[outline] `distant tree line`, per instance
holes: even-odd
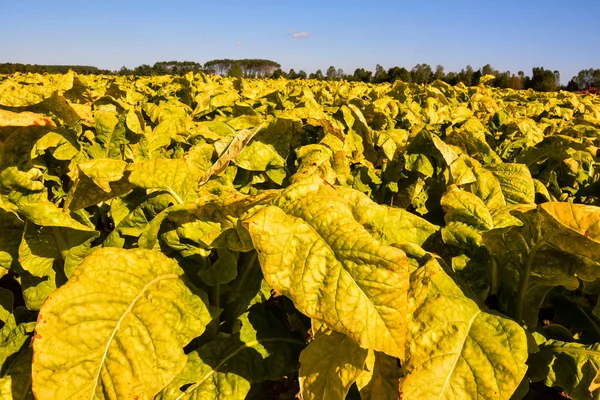
[[[261,77],[271,77],[275,71],[281,67],[280,64],[270,60],[260,59],[247,59],[237,60],[223,59],[209,61],[204,64],[204,70],[208,73],[218,75],[224,75],[250,77],[256,78]]]
[[[118,74],[123,75],[139,75],[143,76],[164,75],[184,75],[190,72],[198,72],[203,71],[202,65],[196,62],[190,61],[160,61],[151,66],[146,63],[131,70],[126,67],[122,67]]]
[[[567,90],[587,90],[593,88],[600,89],[600,69],[593,69],[591,68],[582,70],[574,77],[569,82],[567,86]]]
[[[12,74],[17,72],[26,73],[38,73],[61,74],[67,73],[70,69],[79,74],[113,74],[114,71],[100,69],[96,67],[92,66],[66,65],[44,65],[32,64],[10,63],[0,63],[0,74]]]
[[[409,70],[403,67],[395,66],[386,70],[381,65],[377,64],[374,72],[360,68],[355,69],[354,74],[345,74],[342,69],[331,66],[323,73],[321,69],[309,74],[302,70],[296,71],[291,68],[288,72],[282,71],[280,63],[263,59],[244,59],[240,60],[224,59],[210,60],[203,65],[192,61],[160,61],[152,65],[144,64],[131,69],[124,67],[117,71],[104,70],[91,66],[61,65],[47,65],[8,63],[0,64],[0,74],[11,74],[16,72],[47,73],[65,73],[71,70],[79,74],[110,74],[144,76],[167,75],[183,75],[189,72],[202,72],[215,75],[238,77],[260,78],[264,77],[294,79],[341,80],[376,83],[393,82],[397,80],[422,84],[430,83],[438,79],[452,85],[460,83],[469,86],[478,85],[482,76],[492,74],[495,78],[489,85],[500,88],[525,89],[530,88],[539,91],[554,91],[560,89],[572,91],[583,91],[600,87],[600,69],[583,69],[565,85],[560,86],[560,72],[538,67],[533,68],[531,76],[526,75],[522,70],[515,74],[510,71],[498,71],[488,64],[476,70],[469,65],[457,72],[446,72],[442,65],[437,65],[434,70],[429,64],[418,64]]]
[[[477,70],[469,65],[457,72],[445,72],[443,65],[437,65],[434,71],[429,64],[418,64],[409,70],[403,67],[395,66],[386,70],[378,63],[374,72],[360,68],[355,69],[354,74],[346,74],[340,69],[330,66],[324,75],[321,69],[308,75],[308,79],[327,80],[342,80],[375,83],[393,82],[397,80],[422,84],[431,83],[436,80],[440,80],[452,85],[462,83],[467,86],[478,85],[482,76],[487,75],[492,75],[496,78],[488,84],[494,87],[518,89],[527,89],[531,88],[538,91],[554,91],[560,89],[577,91],[600,86],[600,70],[583,70],[565,86],[560,85],[560,72],[537,67],[533,68],[531,76],[527,76],[522,70],[515,74],[508,71],[498,71],[488,64]],[[275,71],[273,78],[284,77],[290,79],[306,79],[307,75],[305,71],[292,69],[287,73],[281,70]]]
[[[121,75],[154,76],[155,75],[184,75],[189,72],[202,72],[214,75],[255,78],[270,77],[281,65],[271,60],[257,59],[244,59],[240,60],[222,59],[208,61],[203,65],[197,62],[187,61],[180,62],[176,61],[166,61],[158,62],[151,66],[146,64],[130,69],[124,66],[117,73]]]
[[[102,74],[148,76],[165,75],[184,75],[190,72],[203,72],[216,75],[230,75],[242,77],[270,77],[281,65],[271,60],[255,59],[232,60],[228,59],[221,60],[210,60],[203,65],[193,61],[158,61],[154,65],[144,64],[131,69],[125,66],[117,71],[103,70],[96,67],[72,65],[46,65],[10,63],[0,64],[0,74],[10,74],[18,72],[25,73],[67,73],[70,69],[79,74]]]

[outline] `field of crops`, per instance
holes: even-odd
[[[600,96],[492,89],[483,83],[479,87],[451,86],[439,81],[427,86],[401,83],[375,85],[345,82],[229,79],[199,74],[176,77],[81,76],[66,74],[0,76],[0,399],[223,399],[333,399],[498,399],[545,398],[600,399]]]

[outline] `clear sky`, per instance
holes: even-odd
[[[237,0],[190,1],[126,0],[70,1],[0,0],[0,62],[92,65],[108,69],[172,60],[205,62],[216,58],[264,58],[280,62],[284,70],[325,71],[331,64],[351,74],[358,66],[374,71],[376,63],[388,68],[396,65],[410,68],[418,63],[441,64],[447,71],[458,71],[469,63],[476,69],[488,63],[498,70],[524,71],[529,76],[534,65],[560,71],[563,84],[583,68],[600,68],[600,0],[503,0],[423,0],[327,1],[299,0],[295,1]]]

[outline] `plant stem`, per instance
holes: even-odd
[[[166,190],[176,201],[179,204],[184,204],[184,202],[183,201],[173,189],[169,187],[167,187]]]
[[[210,291],[209,298],[210,305],[216,307],[216,308],[220,308],[220,284],[216,284],[216,285],[212,287]],[[216,316],[215,319],[215,323],[218,331],[220,324],[220,316]]]
[[[522,323],[523,321],[523,309],[524,301],[528,286],[532,270],[534,260],[537,252],[543,244],[547,241],[548,237],[542,237],[534,246],[531,250],[527,258],[525,268],[523,272],[520,277],[519,286],[517,294],[517,302],[516,309],[515,318],[517,322]]]
[[[257,261],[258,253],[255,251],[249,259],[248,261],[244,263],[242,273],[238,281],[235,286],[234,294],[239,293],[240,289],[243,289],[247,281],[251,275],[254,270],[254,266],[259,263]]]
[[[493,257],[492,259],[492,265],[490,290],[490,294],[495,295],[497,294],[498,288],[498,268],[497,263]]]

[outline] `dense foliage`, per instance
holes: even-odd
[[[191,73],[178,77],[79,76],[72,73],[61,75],[12,75],[0,79],[0,399],[292,399],[299,391],[304,399],[440,399],[548,397],[563,391],[574,399],[600,398],[600,134],[600,100],[599,96],[496,89],[486,86],[494,76],[485,75],[478,87],[452,86],[438,80],[431,85],[345,82],[230,79]]]
[[[204,65],[193,61],[160,61],[152,65],[143,64],[131,69],[124,66],[119,71],[111,71],[85,66],[21,64],[17,63],[0,63],[0,74],[29,73],[66,73],[70,70],[79,74],[109,74],[143,76],[176,75],[182,76],[190,72],[201,72],[214,75],[234,77],[261,78],[265,77],[274,78],[328,80],[341,80],[371,83],[392,83],[398,80],[421,84],[432,83],[436,80],[441,80],[451,85],[462,83],[468,86],[477,86],[484,75],[492,75],[495,79],[487,83],[490,87],[518,89],[530,89],[547,92],[561,89],[572,91],[597,91],[600,86],[600,69],[583,69],[565,85],[561,85],[559,72],[534,66],[531,77],[520,71],[514,73],[494,69],[491,65],[487,64],[476,70],[470,64],[458,72],[446,71],[442,65],[437,65],[434,71],[430,65],[424,63],[416,65],[411,69],[395,66],[386,70],[378,63],[374,72],[359,67],[351,74],[347,74],[341,69],[330,66],[324,74],[320,69],[313,73],[308,74],[302,70],[296,72],[293,68],[286,73],[280,68],[280,64],[270,60],[258,59],[245,59],[239,60],[219,59],[207,61]]]

